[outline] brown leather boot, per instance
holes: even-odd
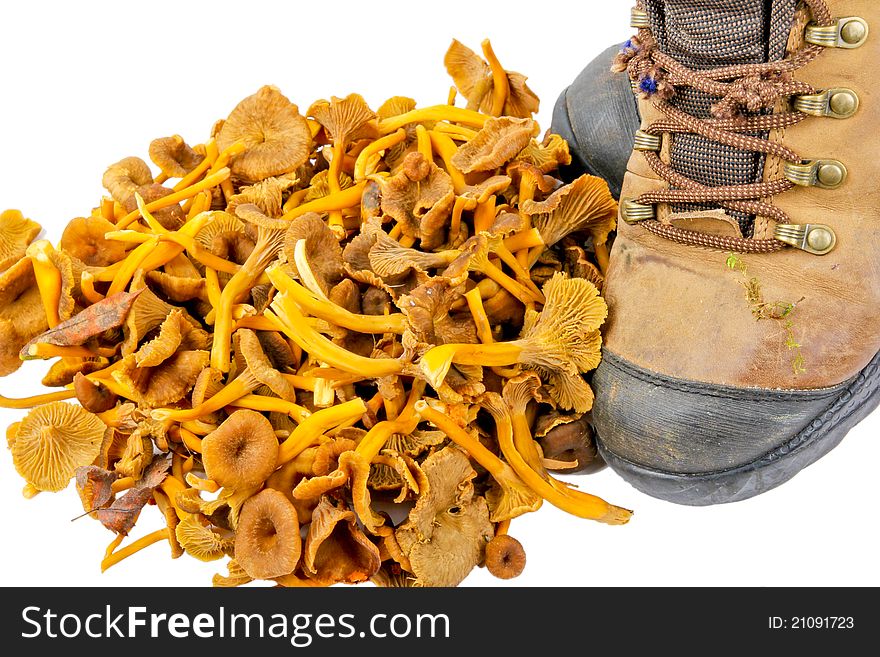
[[[617,64],[625,65],[638,96],[641,122],[621,192],[621,214],[604,293],[610,307],[604,359],[593,380],[596,396],[593,417],[603,455],[612,467],[645,493],[680,503],[702,505],[744,499],[777,486],[836,446],[846,432],[876,406],[880,397],[880,187],[877,182],[880,117],[880,34],[868,36],[869,27],[880,29],[880,2],[871,0],[644,0],[632,13],[639,35],[625,45]],[[569,105],[561,133],[577,127]]]

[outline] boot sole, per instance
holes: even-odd
[[[880,402],[880,351],[866,368],[862,370],[827,409],[817,416],[801,431],[788,441],[754,461],[731,469],[704,473],[686,474],[661,471],[634,463],[613,453],[603,445],[601,435],[596,435],[599,452],[611,468],[637,489],[651,496],[683,505],[702,506],[740,501],[758,495],[783,483],[836,447],[851,428],[872,412]]]

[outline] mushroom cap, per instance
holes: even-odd
[[[197,350],[207,350],[210,344],[210,336],[204,330],[195,327],[186,320],[183,309],[174,309],[161,324],[159,334],[153,339],[143,344],[134,355],[138,367],[153,367],[162,363],[179,351]]]
[[[270,217],[279,217],[283,214],[282,205],[284,192],[295,185],[297,181],[296,175],[291,174],[277,177],[270,177],[239,189],[238,193],[231,197],[227,205],[227,212],[234,213],[236,208],[240,205],[250,203],[254,204],[265,214]]]
[[[532,164],[545,174],[572,163],[568,143],[564,138],[557,134],[548,132],[540,144],[532,138],[526,146],[516,157],[514,162],[524,162]]]
[[[140,157],[127,157],[109,166],[103,175],[102,184],[108,191],[114,200],[123,204],[144,186],[153,184],[153,177],[149,167]]]
[[[330,185],[328,179],[329,171],[326,169],[315,174],[310,180],[306,194],[302,201],[305,203],[328,196],[331,192]],[[340,190],[348,189],[354,185],[353,179],[343,171],[339,171],[339,186]]]
[[[151,160],[168,178],[182,178],[199,165],[204,159],[204,154],[198,153],[189,146],[180,135],[173,135],[169,137],[158,138],[151,141],[148,152]]]
[[[356,448],[356,444],[353,439],[337,437],[319,445],[316,449],[312,469],[313,473],[318,476],[322,476],[327,475],[339,468],[339,456],[346,451],[351,451]]]
[[[194,239],[202,246],[215,255],[222,258],[230,260],[238,264],[243,264],[253,250],[255,244],[254,239],[245,232],[246,226],[239,218],[229,212],[221,211],[212,211],[210,221],[197,232]]]
[[[317,213],[309,212],[291,221],[285,235],[283,251],[293,276],[301,278],[295,260],[296,243],[305,239],[305,252],[309,267],[326,295],[332,286],[339,282],[344,273],[343,264],[343,251],[337,239],[332,231]]]
[[[245,145],[245,150],[231,161],[231,170],[234,175],[243,180],[254,182],[296,170],[309,158],[312,139],[307,121],[299,112],[297,106],[289,101],[276,87],[267,85],[262,87],[254,94],[240,101],[226,119],[216,137],[218,148],[223,151],[238,140]]]
[[[200,276],[193,277],[173,275],[162,271],[155,270],[146,273],[146,279],[156,287],[166,297],[173,302],[182,303],[197,299],[203,301],[208,301],[206,289],[206,280]]]
[[[101,357],[67,357],[59,359],[52,364],[42,380],[42,384],[46,387],[59,387],[66,386],[72,383],[76,375],[80,373],[87,374],[103,369],[109,365],[109,359]]]
[[[472,480],[477,476],[466,455],[455,448],[447,447],[430,455],[420,466],[426,478],[418,500],[407,521],[396,530],[395,536],[410,561],[417,586],[456,586],[482,560],[486,543],[494,533],[485,499],[475,495]]]
[[[579,413],[565,415],[554,412],[538,417],[535,435],[542,449],[543,454],[546,459],[575,463],[573,467],[564,469],[568,472],[594,471],[605,465],[598,453],[593,435],[588,420]]]
[[[163,227],[169,230],[175,230],[181,227],[186,221],[186,215],[179,203],[153,211],[151,214]],[[174,193],[174,190],[157,183],[151,183],[140,187],[135,191],[142,197],[144,204],[161,199]],[[131,212],[137,209],[137,197],[133,194],[121,202],[126,212]]]
[[[235,559],[244,571],[253,579],[269,579],[289,574],[296,568],[302,549],[302,543],[296,509],[283,493],[272,489],[265,489],[244,502],[238,522],[234,546]]]
[[[72,219],[64,229],[60,242],[60,249],[91,267],[105,267],[113,264],[125,258],[126,254],[125,243],[115,240],[109,240],[105,238],[105,233],[116,230],[116,226],[102,217],[93,216],[88,218],[80,217]]]
[[[23,258],[0,275],[0,334],[3,338],[0,342],[0,376],[4,376],[17,370],[22,364],[19,354],[24,345],[47,330],[48,323],[30,258]]]
[[[464,291],[464,283],[459,283],[443,276],[436,276],[397,299],[397,305],[406,316],[410,327],[418,341],[423,344],[432,345],[463,343],[473,344],[478,343],[476,327],[470,312],[452,313],[451,305],[460,298]]]
[[[189,554],[198,560],[208,562],[217,560],[232,551],[234,539],[223,537],[212,528],[211,524],[202,514],[191,513],[184,516],[176,526],[175,533],[177,540],[182,548]]]
[[[377,179],[381,192],[381,208],[383,212],[400,222],[403,233],[408,236],[421,239],[421,248],[425,252],[441,245],[445,238],[445,230],[448,217],[454,201],[454,193],[451,177],[446,172],[430,162],[419,152],[411,152],[405,158],[401,170],[392,177]]]
[[[79,372],[73,378],[74,389],[77,399],[83,407],[83,408],[92,413],[101,413],[111,409],[117,404],[118,396],[107,388],[103,383],[89,379],[83,373]]]
[[[463,143],[452,157],[451,161],[454,166],[464,173],[470,173],[476,171],[492,171],[502,166],[515,157],[528,145],[530,139],[537,134],[538,124],[529,118],[517,118],[503,116],[496,118],[489,118],[477,134],[470,141]]]
[[[520,542],[509,535],[503,534],[495,536],[485,547],[485,564],[490,573],[494,576],[501,579],[511,579],[520,575],[526,564],[526,554]]]
[[[357,139],[375,135],[375,127],[369,123],[377,117],[361,95],[353,93],[343,98],[332,96],[330,101],[324,100],[317,101],[311,105],[308,111],[308,115],[314,117],[322,126],[332,140],[339,143],[348,143]]]
[[[546,200],[538,202],[530,200],[524,201],[520,207],[521,211],[533,217],[533,223],[540,233],[547,247],[554,245],[568,234],[582,230],[589,230],[596,244],[606,243],[608,235],[615,227],[618,210],[618,204],[611,195],[607,183],[600,178],[584,174],[571,183],[560,188],[551,194]]]
[[[210,357],[209,351],[195,350],[175,352],[155,366],[149,367],[137,365],[137,354],[130,354],[124,357],[122,367],[112,373],[113,379],[129,387],[139,405],[150,408],[162,407],[180,401],[191,390],[200,374],[208,364]]]
[[[376,274],[389,282],[394,282],[395,277],[406,274],[413,268],[423,272],[432,269],[444,267],[455,257],[455,252],[427,252],[417,249],[403,247],[383,231],[378,231],[374,245],[370,248],[368,256],[371,268]]]
[[[460,195],[469,200],[473,205],[484,203],[493,195],[500,194],[507,190],[513,180],[507,175],[496,175],[488,178],[474,185],[467,185]]]
[[[380,105],[376,112],[377,119],[383,120],[404,114],[415,109],[417,104],[415,100],[411,98],[402,96],[395,96],[388,99]]]
[[[249,329],[238,329],[235,334],[237,349],[237,356],[243,359],[251,376],[260,383],[269,387],[272,391],[283,399],[290,401],[296,401],[296,389],[274,367],[265,353],[256,333]]]
[[[45,491],[58,491],[64,489],[74,475],[76,468],[91,464],[99,454],[103,440],[106,427],[98,417],[77,406],[62,402],[52,402],[34,408],[21,422],[12,449],[14,465],[19,474],[35,488]]]
[[[303,561],[306,574],[322,582],[331,583],[341,582],[354,583],[365,581],[377,572],[381,564],[380,552],[359,527],[354,513],[333,503],[325,496],[314,510],[303,550]]]
[[[217,429],[206,436],[202,442],[202,456],[207,476],[221,486],[236,489],[254,488],[262,484],[272,473],[275,469],[278,451],[278,442],[271,424],[261,413],[245,409],[234,411]]]
[[[9,268],[23,257],[28,246],[36,237],[42,229],[39,224],[24,217],[19,210],[5,210],[0,215],[0,272]]]

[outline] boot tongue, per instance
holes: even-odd
[[[645,0],[645,8],[651,18],[652,32],[662,50],[685,66],[695,69],[707,69],[739,64],[758,63],[783,58],[797,0]],[[677,172],[706,186],[749,184],[760,180],[763,168],[763,156],[723,145],[698,135],[680,134],[674,138],[671,150],[671,165]],[[670,103],[697,118],[709,117],[711,104],[719,99],[687,87],[678,87]],[[751,234],[753,218],[741,213],[728,212],[740,222],[744,235]],[[672,208],[676,211],[693,210],[693,205]]]

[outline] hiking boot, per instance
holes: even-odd
[[[853,426],[878,405],[880,374],[880,225],[877,151],[880,101],[875,65],[880,59],[880,35],[868,36],[869,28],[880,28],[880,2],[863,0],[644,0],[632,13],[639,34],[624,45],[615,64],[638,97],[640,123],[622,187],[620,218],[604,289],[610,312],[606,326],[604,360],[592,379],[597,399],[592,414],[601,452],[610,466],[642,492],[678,503],[701,505],[742,500],[777,486],[831,450]],[[591,135],[583,126],[601,108],[590,104],[595,81],[600,99],[621,86],[604,75],[587,77],[588,68],[557,104],[553,128],[571,140],[576,163],[593,171],[621,166],[615,155],[599,166],[590,161],[603,155],[602,135]],[[620,91],[605,117],[622,129],[632,122],[626,94]]]

